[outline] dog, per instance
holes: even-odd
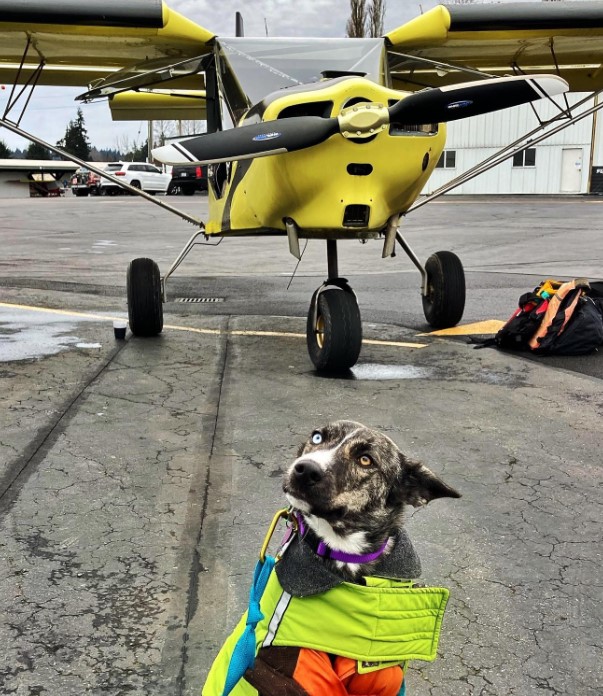
[[[389,437],[360,423],[344,420],[313,430],[284,475],[283,489],[291,508],[295,531],[284,543],[275,570],[281,594],[274,599],[259,640],[260,647],[253,666],[244,673],[244,680],[262,696],[396,696],[405,692],[404,675],[401,664],[359,662],[338,653],[340,642],[331,650],[317,649],[313,642],[316,637],[321,645],[325,643],[324,635],[332,633],[332,624],[312,612],[310,598],[319,597],[331,607],[338,600],[329,591],[343,584],[369,584],[366,577],[409,580],[420,576],[420,562],[403,527],[405,506],[420,506],[441,497],[459,498],[460,494],[422,464],[406,457]],[[359,631],[353,608],[349,610],[339,603],[337,616],[351,617],[352,633]],[[282,616],[289,616],[289,636]],[[370,633],[373,646],[378,633]],[[317,613],[328,613],[324,605]],[[360,625],[366,625],[366,611]],[[278,633],[281,643],[273,640]]]
[[[422,463],[407,458],[390,438],[380,432],[353,421],[338,421],[313,431],[307,441],[300,446],[297,457],[284,476],[283,489],[291,507],[301,515],[309,530],[330,549],[353,555],[368,556],[376,553],[385,544],[382,556],[392,551],[396,536],[403,526],[404,510],[407,505],[419,507],[437,498],[448,497],[459,498],[460,494],[441,480]],[[345,579],[355,582],[364,575],[370,575],[378,560],[357,563],[333,560],[331,555],[323,560],[326,565]]]

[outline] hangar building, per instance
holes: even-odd
[[[586,117],[577,123],[509,159],[483,174],[451,191],[449,195],[456,194],[570,194],[603,193],[603,112]],[[538,123],[530,104],[450,123],[445,151],[423,192],[430,193],[449,181],[536,127]],[[541,118],[550,118],[558,113],[553,105],[545,102],[537,104],[536,108]],[[588,96],[587,94],[572,94],[569,99],[572,104]],[[586,108],[595,103],[590,100]]]
[[[40,196],[59,195],[62,189],[62,184],[65,180],[69,180],[79,165],[69,161],[14,159],[0,159],[0,198],[27,198],[31,196]]]

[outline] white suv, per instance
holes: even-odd
[[[166,193],[171,180],[171,175],[162,173],[158,168],[151,164],[136,162],[114,162],[106,164],[105,171],[117,177],[123,177],[123,181],[134,187],[151,193],[160,192]],[[124,191],[107,179],[103,179],[101,185],[101,195],[115,194]]]

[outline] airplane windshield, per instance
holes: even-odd
[[[347,72],[365,73],[367,78],[383,84],[385,46],[382,38],[359,39],[257,38],[226,38],[218,41],[223,67],[223,84],[227,100],[239,103],[239,98],[229,93],[235,83],[247,98],[249,106],[258,102],[269,93],[280,89],[319,81],[326,70],[332,73]],[[237,103],[234,112],[239,111]]]

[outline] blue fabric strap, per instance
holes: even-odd
[[[264,561],[259,560],[255,568],[253,582],[251,588],[245,629],[235,646],[229,665],[222,696],[228,696],[245,673],[254,664],[256,643],[255,634],[256,626],[264,617],[260,609],[260,601],[275,563],[275,558],[266,555]]]

